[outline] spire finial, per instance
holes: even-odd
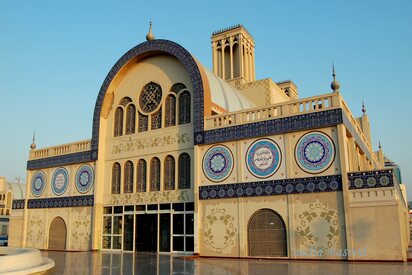
[[[362,103],[362,111],[363,115],[366,115],[366,110],[365,105],[363,100]]]
[[[332,63],[332,68],[333,74],[332,72],[333,80],[331,84],[331,87],[334,92],[338,92],[340,87],[340,83],[336,80],[336,75],[334,65],[334,63]]]
[[[379,150],[382,150],[381,142],[379,140],[379,146],[378,144]]]
[[[33,133],[32,144],[31,143],[30,147],[33,151],[36,147],[35,140],[35,130]]]
[[[149,31],[146,36],[146,40],[149,41],[154,40],[155,38],[155,37],[152,31],[152,23],[150,20],[150,24]]]

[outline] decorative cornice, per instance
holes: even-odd
[[[362,172],[348,173],[349,189],[359,189],[380,188],[394,187],[393,170],[388,169],[386,170],[381,170]]]
[[[331,192],[342,191],[342,180],[341,175],[334,175],[328,176],[302,178],[275,180],[254,182],[230,184],[201,186],[199,188],[199,200],[212,199],[222,199],[229,198],[248,197],[271,196],[277,195],[298,194],[322,192]]]
[[[29,160],[27,163],[27,170],[34,170],[55,167],[68,165],[93,161],[97,160],[97,150],[91,150],[87,151],[57,156],[34,160]]]
[[[84,196],[77,196],[63,197],[59,197],[39,199],[29,199],[28,202],[28,207],[29,209],[40,208],[57,208],[76,207],[80,207],[93,206],[94,202],[94,195],[88,195]]]
[[[298,131],[316,129],[338,125],[343,123],[342,116],[342,110],[341,108],[316,112],[280,118],[258,122],[233,126],[195,133],[195,144],[209,144],[236,140],[276,134],[280,134]]]

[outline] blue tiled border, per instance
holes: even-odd
[[[95,161],[97,158],[97,150],[91,150],[89,151],[81,152],[64,155],[40,159],[36,160],[31,160],[27,162],[27,170],[34,170],[38,169],[54,167],[86,162]]]
[[[60,197],[51,198],[37,199],[29,199],[28,202],[28,207],[29,209],[40,208],[57,208],[74,207],[78,207],[93,206],[94,202],[94,195],[88,195],[84,196],[80,196]]]
[[[349,189],[360,189],[379,188],[394,187],[393,172],[390,168],[389,170],[380,170],[363,172],[349,173],[348,174],[349,185]],[[372,182],[367,182],[372,178]]]
[[[246,124],[238,125],[201,132],[195,132],[195,144],[209,144],[236,140],[264,136],[272,134],[280,134],[290,132],[315,129],[320,128],[334,126],[343,123],[342,108],[322,111],[269,120]],[[201,136],[200,141],[196,140],[198,136]]]
[[[23,199],[15,199],[17,200],[13,200],[12,205],[12,209],[24,209],[25,204],[25,200]]]
[[[322,192],[331,192],[342,191],[342,179],[341,175],[335,175],[331,176],[314,177],[264,181],[243,183],[218,185],[199,186],[199,200],[232,198],[245,197],[250,197],[269,196],[291,194],[298,194]]]

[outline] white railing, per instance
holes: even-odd
[[[87,151],[91,149],[91,140],[82,140],[84,141],[75,142],[61,145],[57,146],[49,147],[35,150],[31,150],[29,159],[31,160],[51,157],[56,156],[63,155],[80,152],[85,151]]]
[[[338,106],[334,106],[333,98],[336,94],[327,94],[319,96],[307,98],[300,100],[295,100],[267,106],[249,109],[242,111],[230,113],[209,117],[205,119],[205,130],[210,130],[229,126],[255,122],[267,120],[275,118],[283,117],[325,110],[340,107]]]

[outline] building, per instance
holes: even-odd
[[[4,244],[8,242],[8,235],[10,230],[9,228],[11,212],[12,212],[12,206],[13,200],[23,200],[25,196],[26,185],[19,182],[14,182],[16,183],[6,181],[6,177],[0,177],[0,239],[0,246],[3,242]]]
[[[139,44],[123,55],[110,70],[99,91],[95,106],[91,139],[37,150],[33,140],[27,165],[27,200],[13,202],[13,208],[25,213],[13,220],[22,224],[20,232],[16,229],[13,234],[24,237],[14,244],[45,249],[133,251],[171,252],[228,257],[267,257],[364,260],[406,260],[409,240],[407,205],[394,167],[386,167],[383,151],[373,152],[368,118],[365,108],[362,117],[355,118],[339,92],[339,82],[334,78],[331,93],[299,99],[297,86],[292,81],[276,82],[269,79],[255,80],[254,39],[243,26],[239,25],[212,33],[213,73],[206,68],[184,48],[175,42],[155,38],[150,28],[146,42]]]

